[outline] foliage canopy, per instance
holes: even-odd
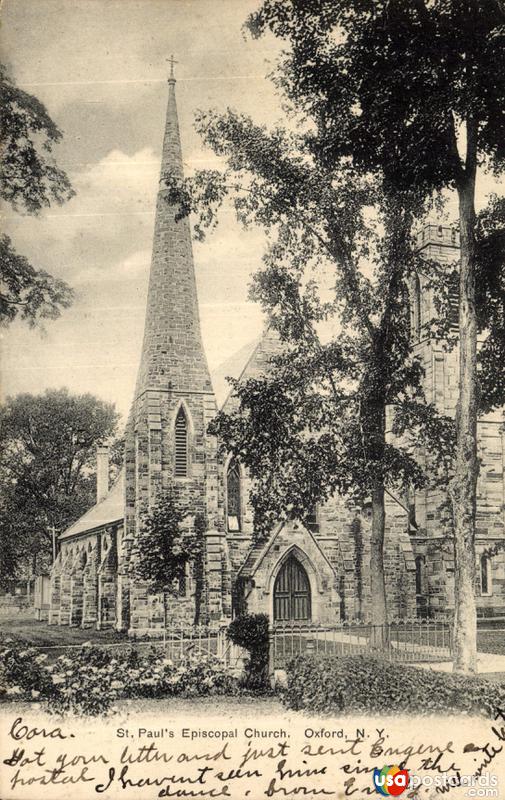
[[[0,140],[2,155],[2,168],[0,176],[0,197],[16,211],[21,213],[36,214],[53,203],[62,204],[75,194],[66,173],[58,167],[53,157],[53,147],[62,139],[62,133],[53,121],[44,106],[38,99],[17,87],[8,75],[6,67],[0,64]],[[2,281],[0,296],[0,324],[5,325],[18,318],[33,326],[45,319],[56,319],[62,310],[69,307],[73,299],[73,290],[63,281],[54,277],[42,269],[36,269],[26,258],[15,251],[8,236],[0,235],[0,273]]]
[[[95,488],[96,446],[115,435],[119,418],[113,406],[90,395],[70,395],[66,389],[46,391],[43,395],[22,394],[8,399],[0,411],[0,437],[3,445],[0,460],[0,474],[2,489],[0,500],[1,553],[0,574],[3,579],[14,578],[30,560],[36,569],[47,569],[51,556],[53,526],[59,534],[95,503]],[[113,477],[117,472],[122,456],[119,445],[114,451]]]

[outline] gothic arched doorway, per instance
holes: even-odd
[[[311,617],[311,596],[309,579],[304,568],[295,556],[291,555],[282,566],[276,578],[274,586],[274,621],[309,621]]]

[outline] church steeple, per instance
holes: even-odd
[[[218,470],[217,441],[207,431],[217,411],[201,336],[189,219],[176,220],[177,207],[169,203],[164,175],[183,178],[183,164],[177,112],[172,58],[168,89],[168,101],[162,151],[160,182],[158,191],[143,346],[136,388],[125,436],[125,518],[124,531],[118,555],[119,567],[120,625],[136,632],[145,632],[152,627],[158,606],[149,599],[149,586],[134,579],[143,515],[165,492],[172,494],[181,508],[189,510],[184,523],[190,535],[192,520],[198,518],[212,525],[223,505]],[[222,572],[219,534],[207,532],[205,550],[212,562],[207,572],[204,601],[181,598],[182,613],[186,621],[195,619],[197,609],[207,618],[220,615]]]
[[[174,61],[172,57],[170,76],[168,80],[169,92],[162,152],[159,189],[157,200],[150,276],[144,337],[141,361],[136,390],[136,397],[149,389],[163,389],[184,393],[193,391],[207,393],[212,393],[210,377],[202,342],[199,316],[190,227],[188,218],[176,221],[177,206],[168,204],[164,176],[183,177],[183,163],[175,93]]]

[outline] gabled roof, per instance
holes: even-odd
[[[278,334],[272,326],[267,326],[262,335],[256,342],[254,347],[250,352],[249,356],[238,376],[239,381],[246,381],[250,379],[257,379],[268,374],[271,360],[275,355],[279,355],[283,349],[283,345]],[[231,394],[231,387],[229,387],[228,395],[222,406],[222,410],[229,413],[235,410],[238,405],[238,399]]]
[[[286,525],[291,525],[302,530],[305,536],[312,540],[320,554],[333,572],[333,567],[326,554],[322,549],[319,542],[307,526],[298,520],[280,521],[265,542],[253,544],[247,554],[244,562],[238,571],[238,576],[247,579],[253,576],[261,564],[266,555],[273,546],[280,533]]]
[[[221,408],[225,403],[230,393],[231,389],[230,385],[227,380],[228,376],[237,379],[241,376],[253,353],[260,343],[260,338],[255,338],[234,353],[211,372],[211,377],[218,408]]]
[[[61,534],[59,538],[61,540],[73,537],[80,534],[96,529],[110,525],[116,522],[120,522],[124,516],[124,470],[122,469],[107,495],[101,502],[97,503]]]

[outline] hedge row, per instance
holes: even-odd
[[[62,655],[52,664],[47,664],[47,656],[36,648],[4,643],[0,646],[0,697],[43,702],[48,711],[59,714],[72,713],[95,715],[107,712],[115,701],[125,698],[140,698],[234,694],[240,691],[238,682],[214,660],[204,657],[192,657],[176,664],[153,648],[141,655],[136,650],[114,655],[110,650],[86,644],[70,656]]]
[[[469,678],[458,675],[402,665],[362,656],[352,656],[337,658],[314,656],[299,656],[287,666],[287,684],[282,696],[283,702],[289,709],[306,710],[316,714],[364,713],[381,715],[388,714],[410,714],[423,715],[444,712],[493,717],[498,707],[505,708],[505,683],[496,684],[479,677]]]

